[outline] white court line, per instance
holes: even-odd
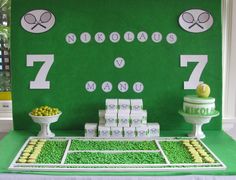
[[[90,140],[88,141],[123,141],[121,142],[127,141],[136,142],[151,141],[156,140],[152,138],[144,138],[142,139],[132,138],[126,139],[128,138],[122,138],[122,139],[118,137],[119,138],[114,138],[110,139],[106,138],[98,138],[100,137],[94,138],[88,138],[84,137],[86,138],[75,138],[72,140],[77,140],[86,141]]]
[[[189,164],[191,163],[185,164],[164,164],[166,163],[160,164],[40,164],[20,163],[15,166],[17,167],[35,167],[33,166],[40,167],[57,167],[55,166],[64,167],[70,166],[73,167],[81,167],[79,166],[86,167],[102,167],[100,166],[109,167],[174,167],[172,168],[180,166],[181,167],[192,167],[190,166],[203,167],[204,168],[208,166],[210,167],[222,165],[219,163],[201,163]]]
[[[85,167],[77,168],[63,168],[59,167],[55,168],[49,168],[31,167],[16,167],[12,168],[9,168],[9,170],[22,171],[51,171],[70,172],[75,172],[73,171],[80,172],[143,172],[154,172],[159,171],[159,172],[163,171],[167,171],[171,172],[176,171],[187,171],[191,172],[193,171],[212,170],[216,171],[217,170],[223,170],[226,168],[218,167],[186,167],[176,168],[172,167],[160,168],[149,168],[143,167],[139,168],[135,167],[123,167],[116,168],[118,167],[112,168],[83,168]]]
[[[77,153],[84,152],[99,153],[129,153],[127,152],[134,153],[158,153],[161,151],[159,150],[71,150],[67,153]]]
[[[205,147],[203,148],[206,148],[209,153],[221,164],[226,168],[226,166],[214,153],[207,147],[205,143],[202,143],[204,142],[199,139],[200,143]]]
[[[71,143],[71,139],[69,139],[67,143],[66,150],[65,148],[64,154],[61,161],[61,164],[64,164],[69,150]]]
[[[159,149],[167,164],[170,165],[171,164],[164,152],[158,141],[156,140],[155,142],[158,147],[158,149]]]

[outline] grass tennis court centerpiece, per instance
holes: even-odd
[[[71,153],[67,156],[66,163],[71,164],[164,164],[165,162],[164,158],[157,152],[135,152],[137,153],[131,152],[120,152],[116,153],[110,152],[82,152],[80,153]]]
[[[44,163],[53,164],[60,163],[67,145],[67,141],[46,141],[46,142],[39,155],[36,161],[38,163]]]
[[[203,142],[197,139],[183,138],[161,138],[153,140],[154,139],[110,139],[75,137],[58,137],[46,139],[40,139],[36,137],[30,137],[25,143],[8,169],[15,170],[50,171],[104,171],[138,171],[142,170],[153,171],[165,171],[188,170],[216,170],[225,169],[225,166]]]
[[[70,150],[156,150],[158,149],[157,145],[154,140],[150,141],[104,141],[84,140],[72,140],[71,147],[70,145]]]

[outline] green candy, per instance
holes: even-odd
[[[158,150],[158,148],[156,145],[155,141],[93,141],[91,140],[87,141],[79,140],[73,140],[70,147],[70,150]]]
[[[79,153],[69,153],[66,159],[66,163],[71,164],[164,164],[165,162],[164,158],[158,153],[155,152],[153,153],[138,152],[134,153],[130,152],[120,153],[110,153],[92,152],[83,152]]]
[[[67,145],[67,141],[46,141],[42,148],[40,153],[36,161],[37,163],[52,164],[60,163],[62,158]]]
[[[189,153],[187,148],[184,146],[182,142],[177,142],[179,141],[173,142],[169,141],[163,142],[165,141],[161,142],[160,141],[160,146],[161,145],[164,152],[167,156],[167,157],[171,163],[194,163],[194,162],[191,156],[191,153]]]

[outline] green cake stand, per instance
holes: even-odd
[[[209,115],[194,115],[186,113],[182,110],[181,111],[180,109],[179,114],[183,116],[186,122],[191,124],[193,125],[193,129],[191,133],[187,135],[190,137],[195,137],[201,139],[205,138],[205,135],[203,131],[202,130],[202,126],[210,122],[212,118],[218,116],[220,114],[219,112],[215,110],[214,112]]]

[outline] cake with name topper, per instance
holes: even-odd
[[[216,113],[215,108],[215,98],[211,97],[209,97],[210,93],[210,87],[206,84],[201,84],[197,87],[196,92],[197,95],[188,95],[184,97],[183,110],[185,113],[195,115],[211,115],[215,113]]]
[[[193,95],[188,95],[184,97],[183,109],[184,113],[195,115],[211,115],[215,113],[215,98],[211,97],[203,98]]]
[[[186,95],[184,98],[183,106],[183,110],[182,113],[185,113],[190,115],[199,116],[209,116],[218,114],[218,111],[215,110],[215,98],[211,97],[209,97],[210,93],[210,87],[206,84],[199,84],[196,90],[196,95]]]
[[[209,97],[210,93],[210,87],[206,84],[199,84],[197,88],[196,89],[196,95],[186,95],[184,98],[183,107],[184,108],[178,112],[184,117],[184,118],[186,122],[193,124],[193,129],[192,133],[189,134],[189,136],[194,137],[200,138],[204,138],[205,136],[201,129],[202,125],[210,122],[211,118],[219,115],[219,113],[215,108],[215,98],[211,97]]]

